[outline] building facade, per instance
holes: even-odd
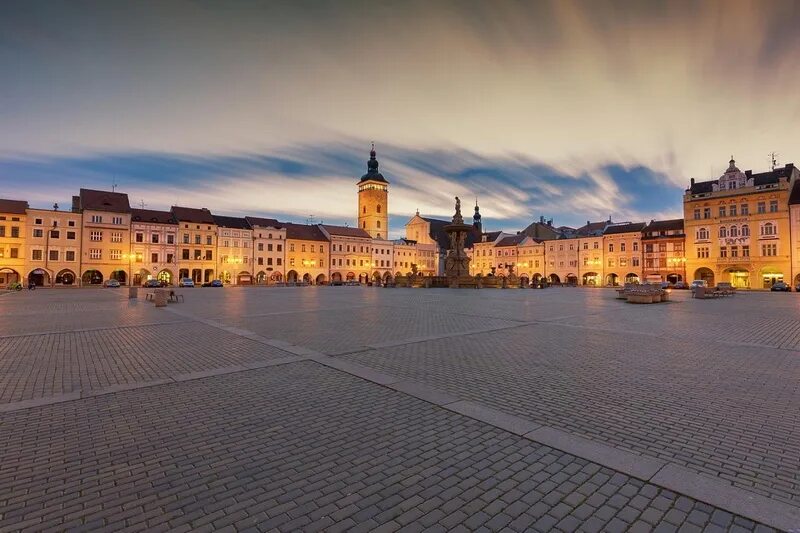
[[[330,278],[330,269],[329,262],[330,252],[328,239],[318,225],[308,225],[289,223],[285,223],[286,233],[286,255],[285,260],[286,282],[291,283],[322,284],[327,283]]]
[[[13,283],[22,283],[26,276],[26,254],[27,250],[25,244],[28,231],[26,226],[28,203],[25,201],[0,199],[0,288],[4,288]]]
[[[253,232],[251,227],[244,217],[236,217],[213,215],[214,220],[217,230],[217,256],[218,260],[217,273],[217,278],[225,284],[234,285],[250,285],[254,283],[253,260]]]
[[[39,286],[73,286],[79,284],[81,268],[81,226],[82,218],[81,214],[67,211],[36,209],[28,209],[26,238],[28,245],[26,272],[27,282]]]
[[[642,281],[642,249],[641,245],[642,233],[646,223],[622,223],[608,225],[604,231],[603,237],[606,285],[615,286],[625,283],[638,283]]]
[[[152,279],[157,279],[162,285],[173,286],[177,284],[179,267],[177,262],[178,222],[170,211],[163,211],[131,208],[131,258],[132,268],[130,272],[134,285],[141,285]]]
[[[256,284],[265,285],[283,282],[285,276],[284,261],[286,234],[286,230],[282,223],[274,219],[255,217],[245,217],[252,229],[254,242],[253,250],[254,264],[253,268],[256,272],[255,279]]]
[[[792,274],[790,217],[789,212],[789,184],[797,179],[798,169],[791,164],[763,173],[741,172],[732,158],[725,173],[716,180],[697,182],[692,179],[683,199],[686,240],[686,273],[694,279],[704,279],[711,285],[721,282],[729,282],[737,288],[769,288],[778,281],[789,281]]]
[[[178,206],[172,206],[171,211],[178,224],[178,232],[179,238],[178,247],[179,279],[190,278],[196,285],[216,279],[217,265],[216,261],[217,243],[217,227],[212,213],[206,208],[193,208]]]
[[[80,194],[73,197],[73,211],[82,215],[81,232],[81,285],[99,285],[112,278],[123,285],[129,284],[131,280],[129,274],[132,268],[132,257],[130,253],[130,244],[131,210],[127,194],[123,193],[84,189],[80,189]]]
[[[686,281],[686,267],[684,219],[671,219],[659,221],[652,220],[642,231],[643,260],[642,276],[644,280],[650,282],[668,282],[672,284]]]
[[[330,243],[330,282],[358,281],[360,283],[366,283],[371,279],[372,267],[372,239],[365,229],[328,225],[319,225],[320,229]]]

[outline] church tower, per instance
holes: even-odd
[[[369,161],[367,162],[368,172],[363,175],[358,183],[358,227],[368,232],[372,238],[388,239],[388,182],[378,170],[379,163],[376,158],[376,152],[373,143]]]

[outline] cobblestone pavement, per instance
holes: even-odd
[[[637,308],[615,300],[612,291],[573,289],[538,291],[311,288],[186,290],[186,303],[159,309],[114,290],[45,290],[0,297],[0,475],[0,530],[195,530],[570,531],[769,531],[759,520],[788,530],[800,514],[798,491],[798,352],[793,351],[799,295],[748,294],[725,300],[699,303],[679,294],[675,303]],[[726,336],[719,331],[741,319],[747,322]],[[708,487],[699,472],[727,484]],[[667,472],[673,463],[691,470]]]

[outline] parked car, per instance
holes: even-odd
[[[190,278],[182,278],[179,282],[179,287],[193,287],[195,286],[193,280]]]
[[[787,284],[783,282],[775,282],[777,283],[773,284],[770,290],[774,292],[790,292],[791,290],[790,286]]]
[[[222,281],[217,279],[216,280],[212,280],[207,282],[202,283],[201,287],[222,287],[224,286]]]
[[[159,280],[155,279],[150,279],[145,282],[143,286],[146,288],[157,288],[161,287],[161,283]]]
[[[674,284],[673,288],[678,289],[688,289],[689,287],[685,282],[681,281],[679,281]]]
[[[121,287],[121,285],[119,281],[112,279],[108,279],[103,285],[107,288],[117,288]]]

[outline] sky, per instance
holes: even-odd
[[[454,195],[468,206],[478,198],[486,229],[520,230],[542,215],[560,225],[580,226],[588,220],[642,221],[682,216],[681,197],[690,179],[714,179],[724,171],[732,154],[741,169],[768,170],[772,151],[781,165],[800,161],[800,68],[800,2],[792,1],[507,1],[217,1],[195,0],[68,2],[53,0],[3,0],[0,11],[0,195],[48,208],[54,201],[66,206],[80,187],[127,191],[132,204],[163,210],[174,204],[207,207],[220,214],[273,216],[285,221],[354,224],[357,216],[356,181],[365,172],[370,143],[375,141],[382,172],[390,182],[390,236],[402,236],[404,223],[415,213],[442,218],[452,215]]]

